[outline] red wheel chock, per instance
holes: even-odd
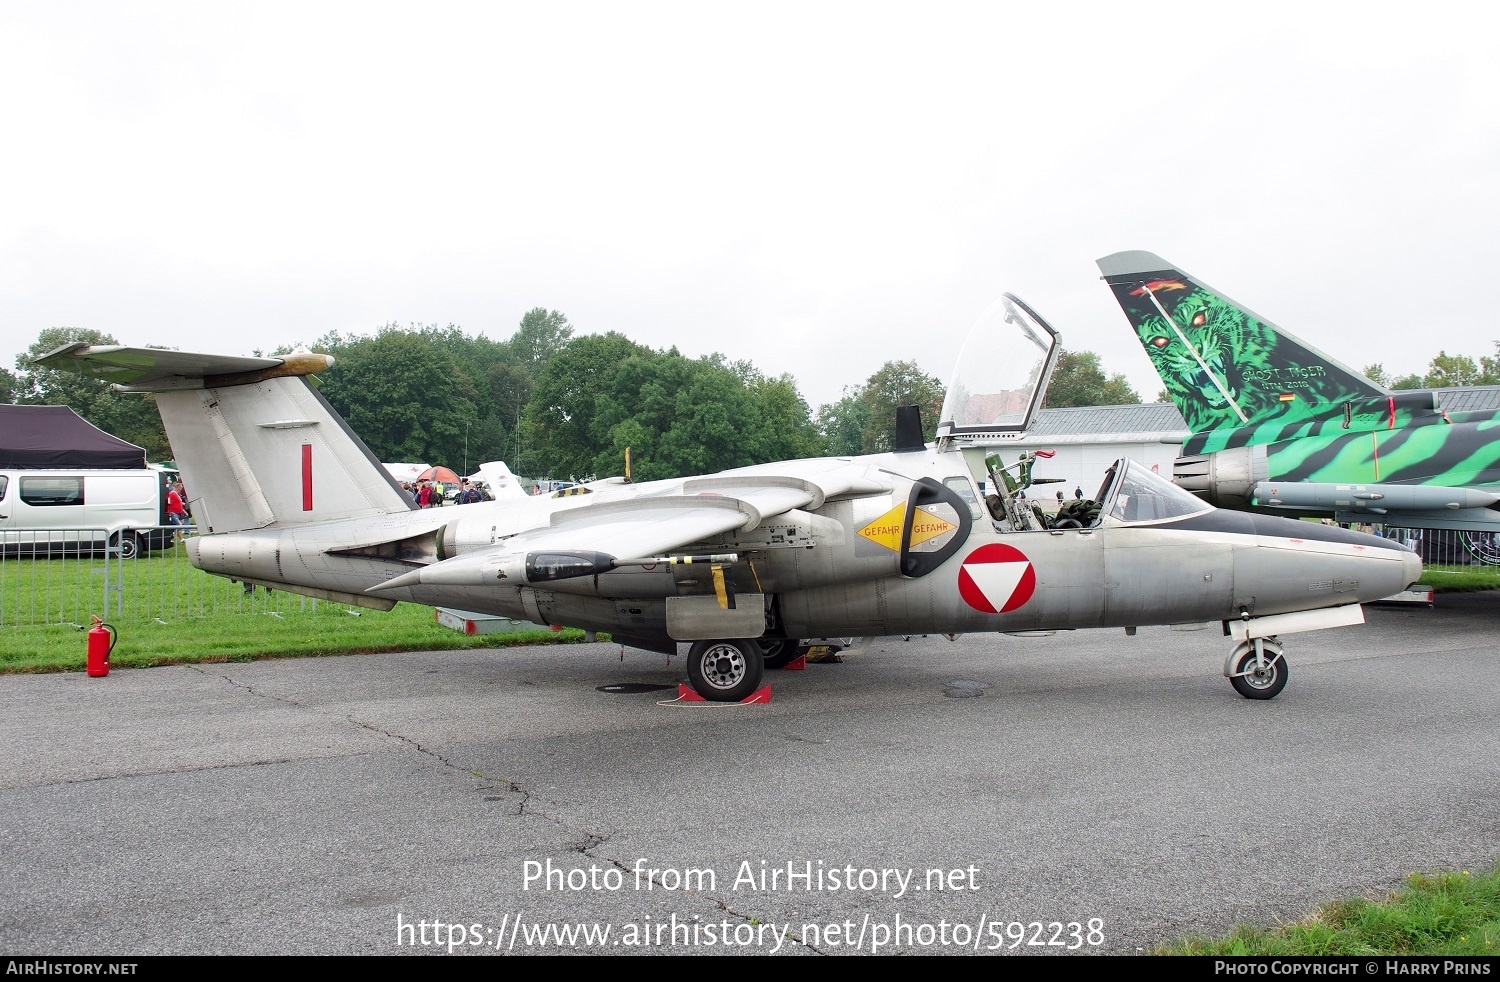
[[[765,685],[749,696],[739,701],[741,705],[770,703],[771,699],[771,689],[770,685]],[[678,701],[687,702],[708,702],[686,683],[679,683],[678,692]]]
[[[801,671],[806,670],[807,664],[806,652],[799,654],[792,660],[780,668],[781,671]]]

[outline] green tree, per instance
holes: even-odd
[[[939,380],[922,372],[913,361],[892,361],[886,363],[867,379],[859,397],[864,407],[863,427],[861,434],[862,453],[888,451],[893,444],[897,407],[913,405],[919,406],[925,438],[932,436],[941,411],[944,398],[944,386]]]
[[[1500,341],[1495,341],[1494,345],[1496,350],[1494,355],[1480,356],[1479,363],[1481,372],[1479,384],[1489,385],[1500,384]]]
[[[816,455],[823,442],[809,419],[807,407],[789,376],[767,379],[746,362],[729,363],[719,354],[689,360],[675,350],[655,351],[615,333],[574,338],[551,358],[538,379],[523,422],[527,441],[536,448],[537,472],[574,480],[622,473],[627,448],[631,454],[633,479],[643,481],[690,476],[768,461]]]
[[[1450,356],[1442,350],[1431,362],[1427,373],[1421,380],[1423,387],[1436,388],[1500,384],[1500,342],[1496,342],[1497,355],[1481,356],[1478,361],[1466,355]]]
[[[550,359],[564,347],[572,336],[573,328],[562,313],[538,307],[529,311],[523,316],[518,329],[509,341],[511,357],[533,378],[538,377]]]
[[[728,363],[718,354],[690,361],[673,351],[658,360],[660,367],[673,372],[673,417],[659,444],[665,468],[678,477],[736,467],[818,455],[823,441],[810,421],[808,408],[789,375],[767,379],[748,362]]]
[[[443,451],[449,466],[466,474],[486,460],[506,459],[506,449],[511,446],[516,417],[510,402],[496,392],[492,383],[492,373],[509,366],[512,358],[510,345],[482,336],[470,336],[457,326],[450,324],[442,330],[431,324],[418,331],[434,346],[448,353],[453,364],[454,382],[448,393],[458,395],[459,401],[450,406],[446,399],[436,407],[440,413],[445,409],[455,412],[453,435]]]
[[[851,456],[863,453],[863,436],[869,422],[870,409],[860,397],[860,388],[846,386],[839,401],[821,406],[817,415],[816,425],[824,443],[824,453],[833,456]]]
[[[72,327],[54,327],[42,330],[37,341],[18,357],[13,397],[17,403],[37,405],[64,405],[101,430],[144,449],[148,459],[159,462],[171,459],[171,451],[152,394],[124,393],[116,390],[106,381],[68,372],[36,366],[35,359],[66,344],[81,342],[92,345],[113,345],[118,343],[112,336],[95,330]]]
[[[609,437],[595,429],[599,396],[612,394],[622,365],[632,357],[649,356],[652,352],[615,331],[602,335],[590,335],[572,339],[548,359],[540,372],[522,417],[523,443],[528,456],[516,462],[515,468],[525,467],[531,474],[575,479],[594,475],[599,443]],[[605,472],[617,473],[623,468],[623,461]]]
[[[1448,355],[1444,349],[1432,359],[1425,374],[1412,373],[1398,378],[1391,377],[1380,362],[1365,367],[1363,373],[1374,382],[1392,390],[1439,388],[1500,384],[1500,341],[1496,341],[1496,354],[1480,356],[1477,360],[1467,355]]]
[[[736,365],[736,375],[741,378],[750,393],[754,407],[749,449],[753,462],[759,463],[819,456],[825,453],[823,437],[811,420],[808,405],[798,390],[793,377],[787,374],[774,378],[767,378],[750,369],[747,363]]]
[[[531,399],[535,380],[520,366],[511,360],[491,364],[486,373],[490,403],[493,407],[493,421],[502,421],[506,441],[483,460],[500,459],[508,461],[515,472],[522,473],[520,459],[522,451],[515,440],[521,432],[520,423],[524,409]]]
[[[644,399],[635,418],[654,427],[659,435],[654,459],[640,460],[642,478],[691,476],[756,463],[750,431],[756,424],[754,399],[732,372],[716,358],[689,360],[672,350],[648,362],[637,358],[630,367],[641,367]],[[622,373],[619,396],[633,400],[634,372]]]
[[[19,386],[16,376],[6,369],[0,369],[0,404],[9,404],[14,402]]]
[[[518,414],[516,403],[509,390],[499,391],[493,379],[508,376],[509,345],[481,336],[471,337],[456,325],[413,325],[404,329],[393,323],[382,326],[374,336],[330,333],[318,339],[313,348],[335,355],[336,365],[322,389],[340,411],[375,424],[369,433],[354,427],[382,460],[425,460],[468,473],[485,460],[510,459]],[[375,370],[395,372],[391,399],[385,403],[358,405],[351,374],[365,371],[368,364]],[[403,345],[401,357],[415,358],[409,367],[424,378],[409,377],[399,357],[392,361],[390,353]],[[403,408],[394,404],[409,399]]]
[[[1480,375],[1480,369],[1473,358],[1462,355],[1450,356],[1444,351],[1440,351],[1438,355],[1432,359],[1428,371],[1423,379],[1424,386],[1430,388],[1442,388],[1475,385]]]
[[[1059,354],[1048,385],[1044,405],[1048,407],[1079,407],[1138,404],[1142,401],[1121,372],[1106,377],[1097,354],[1089,351],[1074,352],[1063,349]]]
[[[467,442],[472,442],[478,392],[462,362],[455,356],[445,332],[408,331],[388,323],[372,337],[346,339],[334,352],[335,368],[319,376],[322,393],[381,461],[424,461],[456,468],[462,467]]]

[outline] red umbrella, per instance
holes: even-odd
[[[445,483],[458,484],[460,480],[457,474],[449,468],[441,466],[434,466],[426,469],[417,477],[417,481],[430,480]]]

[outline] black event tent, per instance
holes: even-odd
[[[89,423],[66,406],[20,405],[0,405],[0,467],[32,469],[53,468],[95,468],[140,469],[147,467],[146,453],[143,449],[108,434]]]

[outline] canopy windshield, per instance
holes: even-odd
[[[1181,518],[1211,511],[1213,507],[1181,487],[1170,482],[1144,465],[1129,458],[1121,458],[1107,473],[1096,500],[1101,502],[1100,518],[1119,524],[1145,524]]]
[[[1008,292],[981,316],[963,345],[949,384],[937,433],[938,437],[981,437],[986,434],[1023,431],[1031,425],[1040,405],[1058,348],[1056,332],[1021,300]]]

